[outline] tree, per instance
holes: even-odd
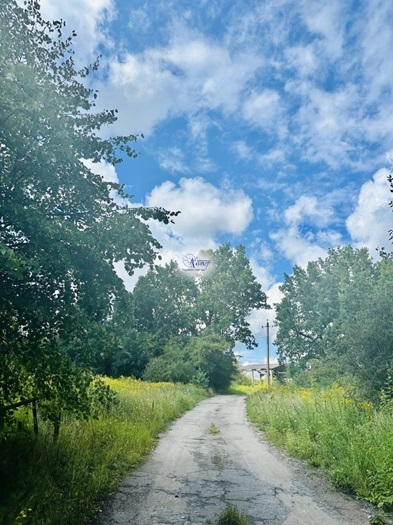
[[[372,288],[366,300],[354,319],[347,319],[344,328],[346,334],[347,348],[346,356],[349,366],[357,380],[358,388],[364,396],[375,399],[379,396],[380,391],[385,385],[393,369],[393,330],[391,322],[393,314],[393,298],[392,294],[393,284],[393,257],[385,255],[375,266],[376,270]]]
[[[156,267],[139,279],[133,293],[135,305],[135,322],[138,330],[149,336],[151,358],[144,373],[144,377],[150,380],[158,380],[186,382],[191,381],[220,389],[227,386],[236,370],[233,349],[236,341],[241,341],[251,348],[256,344],[246,319],[253,308],[266,308],[266,297],[253,274],[243,246],[232,249],[229,244],[224,244],[215,251],[205,251],[202,258],[212,260],[211,270],[202,274],[182,273],[174,261],[163,267]]]
[[[329,250],[327,258],[309,262],[306,269],[295,267],[292,276],[285,275],[284,283],[280,288],[284,296],[276,308],[276,323],[278,327],[277,337],[275,342],[280,356],[298,362],[327,356],[333,349],[337,354],[343,345],[343,321],[355,318],[369,293],[374,273],[374,267],[366,249],[356,250],[349,246]]]
[[[284,296],[277,308],[276,322],[278,327],[276,342],[280,359],[288,359],[294,364],[311,366],[310,376],[321,383],[325,383],[329,377],[332,382],[345,376],[352,380],[366,397],[375,399],[387,379],[389,371],[392,366],[392,331],[389,320],[393,313],[393,300],[390,296],[393,282],[393,260],[386,255],[377,263],[373,263],[366,249],[357,250],[349,246],[329,250],[327,259],[310,262],[305,270],[296,266],[291,276],[286,275],[284,283],[281,288]]]
[[[249,350],[257,345],[248,323],[247,318],[253,309],[268,308],[266,301],[266,296],[253,274],[250,263],[245,254],[245,248],[240,245],[233,249],[227,243],[222,245],[216,250],[209,250],[202,253],[203,258],[212,261],[211,268],[200,276],[197,306],[198,312],[198,324],[203,330],[221,335],[234,346],[236,342],[244,343]]]
[[[176,262],[172,261],[163,267],[157,266],[153,269],[149,270],[146,276],[141,276],[136,285],[133,292],[135,307],[135,318],[136,326],[139,331],[155,334],[164,340],[177,335],[191,335],[196,333],[195,307],[198,291],[195,281],[181,272]]]
[[[0,6],[0,269],[0,414],[32,399],[58,397],[72,410],[91,379],[88,367],[89,357],[82,347],[78,356],[73,356],[69,351],[71,341],[83,338],[89,323],[97,323],[110,317],[113,300],[126,292],[112,265],[117,261],[124,261],[125,268],[131,275],[134,269],[153,262],[159,245],[142,219],[153,218],[168,222],[173,214],[160,209],[151,210],[131,208],[117,204],[112,197],[113,192],[126,199],[122,186],[105,181],[85,166],[83,159],[114,164],[120,162],[118,151],[133,157],[137,155],[131,145],[138,138],[132,135],[104,140],[99,135],[99,129],[116,121],[115,110],[94,113],[96,93],[85,86],[85,78],[97,69],[97,63],[77,72],[72,56],[72,35],[64,39],[62,35],[65,25],[62,21],[48,22],[42,19],[37,2],[29,0],[23,9],[13,0],[4,0]]]
[[[226,389],[237,372],[236,359],[232,349],[222,337],[214,334],[206,334],[189,338],[179,337],[169,340],[162,355],[151,359],[146,368],[144,378],[151,381],[167,381],[188,383],[193,382],[202,386],[220,390]]]

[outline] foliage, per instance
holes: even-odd
[[[347,492],[355,493],[383,508],[389,509],[393,508],[393,496],[391,483],[393,468],[393,416],[391,410],[377,412],[369,402],[363,401],[356,396],[354,389],[335,386],[326,390],[299,388],[292,385],[284,387],[276,387],[267,393],[257,392],[248,399],[247,408],[250,419],[261,427],[266,432],[266,437],[295,456],[307,459],[310,464],[321,468],[328,474],[336,485]]]
[[[202,253],[203,257],[212,260],[212,264],[208,271],[193,277],[180,271],[176,262],[172,261],[164,267],[156,267],[139,279],[134,291],[136,325],[138,330],[158,334],[164,340],[174,336],[213,333],[223,336],[232,347],[236,341],[242,342],[252,349],[256,344],[246,319],[252,309],[267,308],[265,295],[262,291],[253,274],[243,246],[238,246],[233,250],[228,243],[222,245],[215,251],[209,250]]]
[[[346,377],[348,381],[355,382],[362,394],[375,400],[385,381],[392,362],[392,329],[390,321],[393,310],[393,297],[390,292],[393,284],[393,261],[389,256],[376,263],[372,262],[366,249],[357,250],[347,246],[329,250],[327,259],[310,262],[305,270],[296,266],[291,276],[286,275],[281,290],[284,296],[277,308],[276,322],[278,327],[276,342],[280,359],[289,359],[295,366],[293,370],[302,381],[306,380],[307,373],[299,371],[310,369],[309,381],[327,385],[340,378]]]
[[[369,525],[388,525],[388,522],[384,516],[380,514],[375,514],[377,515],[372,516],[369,521]]]
[[[164,210],[147,210],[128,207],[122,186],[105,181],[85,166],[83,159],[114,164],[121,161],[118,152],[134,157],[136,153],[131,144],[138,138],[134,135],[104,139],[99,136],[100,129],[116,121],[115,110],[94,113],[96,93],[86,86],[86,77],[98,69],[96,63],[77,72],[72,55],[72,37],[63,37],[65,23],[61,21],[49,22],[42,19],[37,1],[29,0],[22,8],[13,0],[4,0],[0,5],[0,271],[0,419],[19,405],[32,399],[57,399],[64,409],[75,411],[77,404],[82,405],[86,390],[93,377],[88,371],[91,360],[90,349],[79,343],[78,353],[70,351],[73,342],[86,340],[86,330],[93,334],[99,323],[111,316],[113,300],[125,293],[123,283],[114,270],[114,263],[121,260],[129,274],[146,263],[152,264],[159,245],[152,235],[144,219],[152,218],[168,222],[172,215]]]
[[[162,380],[187,383],[192,382],[204,387],[208,387],[218,390],[226,389],[237,372],[236,358],[232,350],[224,339],[214,334],[207,334],[189,338],[173,338],[167,344],[162,355],[154,358],[149,361],[144,374],[144,379],[152,381]]]
[[[230,243],[222,244],[216,251],[208,250],[202,253],[203,258],[212,260],[211,270],[204,273],[201,277],[199,283],[199,294],[197,304],[199,319],[199,324],[207,329],[223,336],[229,343],[242,342],[249,350],[257,346],[247,319],[252,309],[268,308],[266,301],[266,296],[253,274],[250,263],[245,254],[245,248],[241,245],[231,250]]]
[[[149,355],[147,365],[143,375],[144,379],[186,382],[192,381],[203,386],[219,389],[226,389],[236,374],[236,361],[232,350],[237,340],[252,348],[256,344],[246,319],[253,308],[266,308],[266,298],[255,278],[242,245],[232,249],[229,244],[224,244],[215,251],[204,252],[202,257],[213,261],[209,270],[193,276],[180,271],[176,262],[172,261],[164,267],[156,267],[138,280],[133,294],[135,310],[135,327],[146,343],[139,348]]]
[[[180,270],[176,262],[172,261],[163,267],[157,266],[149,271],[146,276],[141,276],[138,281],[133,292],[135,304],[135,323],[138,331],[156,334],[160,339],[165,340],[177,335],[191,335],[196,333],[195,318],[193,312],[197,295],[197,288],[194,280],[186,277]]]
[[[2,436],[0,451],[0,522],[5,525],[25,522],[34,525],[52,524],[63,525],[79,525],[90,523],[99,503],[105,493],[116,489],[118,483],[130,469],[135,467],[138,463],[154,445],[156,436],[169,422],[194,405],[206,395],[203,390],[191,385],[153,384],[124,378],[116,380],[104,379],[106,385],[116,392],[118,401],[109,411],[102,407],[98,419],[82,421],[66,416],[59,439],[54,445],[50,429],[44,422],[40,421],[43,430],[37,438],[33,438],[29,414],[24,408],[17,414],[17,422],[20,429],[7,437]]]

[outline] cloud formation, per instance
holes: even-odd
[[[201,177],[191,178],[182,177],[178,184],[168,181],[153,189],[146,199],[146,205],[162,207],[182,213],[175,219],[175,224],[171,225],[169,233],[165,233],[162,239],[162,233],[169,231],[165,225],[160,228],[159,240],[163,243],[169,239],[174,239],[185,248],[190,243],[199,243],[201,249],[205,249],[206,245],[216,241],[220,234],[230,234],[238,237],[248,226],[253,216],[252,200],[241,189],[221,188],[206,181]]]
[[[393,214],[388,202],[392,201],[388,179],[389,172],[386,168],[378,170],[374,175],[373,178],[362,185],[357,201],[355,209],[346,220],[346,225],[355,246],[360,247],[367,247],[373,256],[377,248],[386,248],[390,252],[391,242],[389,239],[389,230],[393,229]]]

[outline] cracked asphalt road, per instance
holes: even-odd
[[[192,410],[173,423],[160,438],[158,445],[149,458],[140,468],[124,480],[119,491],[102,514],[99,521],[100,525],[181,525],[204,525],[229,504],[234,505],[246,515],[252,525],[368,525],[368,510],[360,503],[333,490],[323,476],[305,467],[301,462],[288,459],[263,439],[263,434],[247,421],[244,398],[239,396],[215,396],[200,403]]]

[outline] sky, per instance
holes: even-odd
[[[41,0],[44,18],[66,20],[68,31],[75,29],[78,35],[74,42],[76,63],[85,65],[101,55],[101,68],[90,85],[99,91],[97,108],[118,109],[118,119],[109,134],[143,134],[136,145],[139,156],[114,167],[101,164],[98,169],[104,177],[124,184],[134,203],[182,211],[173,225],[152,224],[153,232],[162,245],[163,260],[176,259],[181,267],[184,255],[219,246],[222,242],[244,245],[255,274],[272,305],[280,300],[279,286],[285,273],[291,273],[294,265],[306,266],[308,261],[325,256],[329,248],[345,244],[368,248],[376,258],[380,247],[391,249],[388,232],[393,225],[388,178],[393,163],[393,3],[382,0],[266,0],[262,1],[184,0]],[[251,353],[241,349],[244,361],[263,361],[266,349],[264,324],[274,322],[274,309],[252,313],[250,323],[260,347]],[[125,280],[130,290],[136,278]]]

